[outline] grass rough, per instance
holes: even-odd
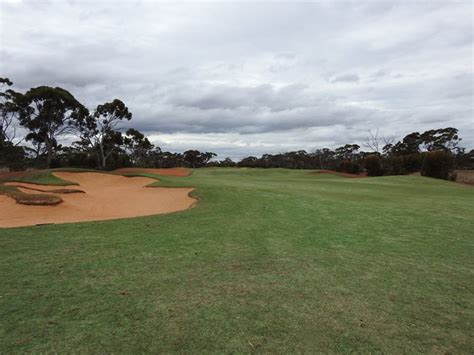
[[[25,193],[21,191],[17,188],[13,186],[8,186],[0,185],[0,194],[7,196],[15,200],[17,203],[25,205],[50,206],[57,205],[63,202],[61,197],[49,194],[31,194]]]

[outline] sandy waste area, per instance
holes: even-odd
[[[86,193],[58,194],[64,201],[57,206],[31,206],[19,204],[8,196],[0,195],[0,227],[8,227],[29,226],[42,224],[105,220],[152,215],[181,211],[192,207],[196,200],[188,195],[194,188],[145,187],[157,180],[144,177],[127,177],[116,175],[91,172],[77,173],[59,172],[53,174],[64,180],[75,182],[80,186],[71,185],[66,188],[81,190]],[[24,193],[44,193],[31,189],[40,189],[46,191],[54,190],[62,187],[10,182],[5,184],[12,186],[18,186]]]

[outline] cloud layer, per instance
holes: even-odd
[[[351,142],[362,143],[369,129],[379,128],[382,133],[399,138],[412,131],[451,126],[459,128],[465,147],[474,147],[473,68],[473,6],[471,2],[405,2],[229,3],[169,3],[130,1],[69,1],[65,2],[3,1],[1,7],[0,58],[1,76],[9,77],[20,91],[43,84],[65,87],[91,108],[100,103],[120,97],[135,115],[130,124],[150,135],[155,143],[165,149],[176,150],[195,148],[218,152],[221,158],[290,150],[330,146]]]

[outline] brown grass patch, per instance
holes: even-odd
[[[0,195],[4,195],[9,197],[13,199],[16,203],[24,205],[37,206],[54,206],[59,204],[63,202],[62,198],[58,196],[54,195],[44,194],[31,194],[21,191],[14,187],[7,188],[3,187],[5,188],[0,189]]]
[[[353,174],[341,172],[339,172],[331,170],[317,170],[310,173],[315,175],[322,174],[331,174],[343,177],[350,178],[366,178],[368,174],[364,173],[358,174]]]
[[[474,185],[474,170],[456,170],[456,182],[457,182],[465,184]]]
[[[14,182],[7,182],[3,185],[15,187],[22,191],[26,193],[34,193],[38,192],[45,193],[61,194],[82,193],[86,192],[78,189],[62,188],[57,188],[53,186],[43,185],[39,185],[26,183]],[[38,186],[42,186],[42,188],[38,188]]]

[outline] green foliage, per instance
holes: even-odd
[[[356,174],[360,173],[362,169],[360,165],[357,162],[349,160],[345,160],[340,162],[336,169],[336,171],[348,173],[352,174]]]
[[[54,175],[52,170],[45,170],[43,171],[34,171],[25,173],[24,176],[15,178],[0,179],[0,183],[7,181],[19,182],[23,182],[41,185],[52,185],[61,186],[74,185],[78,185],[77,183],[60,179]],[[68,169],[60,169],[63,171]]]
[[[59,137],[72,132],[75,123],[79,121],[88,115],[88,110],[78,101],[68,91],[58,87],[54,88],[46,86],[39,87],[30,89],[26,94],[19,97],[17,101],[20,114],[19,118],[21,125],[28,129],[29,132],[26,137],[26,141],[32,141],[38,148],[37,154],[39,155],[43,149],[47,157],[46,166],[51,168],[51,163],[55,154],[59,147],[57,141]]]
[[[373,154],[369,155],[364,158],[364,168],[366,169],[368,177],[369,176],[382,176],[384,172],[383,169],[382,165],[382,161],[379,155]]]
[[[101,169],[105,169],[110,168],[109,159],[117,161],[117,153],[121,153],[124,143],[124,138],[121,133],[118,126],[123,120],[128,121],[132,119],[132,114],[124,103],[121,100],[115,99],[113,101],[97,106],[94,112],[90,115],[84,117],[76,122],[76,127],[80,133],[80,141],[75,143],[94,152],[97,162],[97,166]],[[115,159],[111,156],[115,154]]]
[[[428,152],[424,156],[423,163],[421,171],[421,175],[440,179],[448,179],[455,180],[455,178],[452,174],[454,166],[454,158],[452,154],[446,151],[440,150]]]

